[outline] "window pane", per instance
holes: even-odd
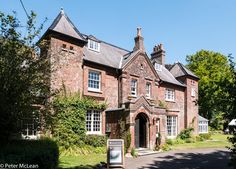
[[[87,131],[91,131],[91,125],[92,119],[92,115],[91,111],[88,111],[86,114],[86,129]]]
[[[22,121],[21,130],[23,135],[26,136],[36,136],[39,124],[38,120],[37,122],[37,117],[32,117],[30,118],[24,118]]]
[[[177,134],[177,117],[175,116],[167,116],[167,135],[170,136],[176,136]]]
[[[132,95],[136,96],[137,86],[137,80],[133,79],[131,81],[131,95]]]
[[[89,132],[94,133],[92,132],[96,133],[101,132],[101,112],[96,110],[90,110],[92,111],[88,111],[86,114],[86,130]]]
[[[100,73],[99,72],[95,72],[91,71],[89,72],[88,81],[88,87],[94,89],[100,90]]]

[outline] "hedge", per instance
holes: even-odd
[[[54,141],[48,139],[45,139],[41,140],[22,140],[12,141],[1,145],[0,156],[0,164],[4,165],[7,164],[14,164],[19,166],[17,168],[23,167],[18,165],[22,165],[32,165],[31,168],[50,169],[52,169],[57,168],[58,164],[59,154],[58,146],[57,145]]]

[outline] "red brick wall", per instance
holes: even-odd
[[[118,106],[118,75],[115,69],[107,67],[101,66],[94,64],[89,63],[85,63],[83,68],[84,72],[83,79],[84,79],[83,88],[83,94],[87,96],[92,96],[100,100],[106,101],[107,105],[108,103],[108,108],[117,108]],[[92,70],[97,71],[101,73],[101,91],[99,92],[93,92],[88,90],[88,74],[90,70]]]
[[[53,90],[57,90],[62,88],[62,84],[66,85],[67,92],[76,92],[81,91],[83,82],[82,73],[83,72],[82,67],[82,47],[62,40],[51,37],[50,42],[50,49],[49,49],[51,68],[52,71],[51,76],[51,89]],[[66,46],[66,50],[62,49],[63,44],[67,45]],[[70,46],[73,46],[73,52],[71,49],[70,51]]]
[[[157,79],[147,60],[146,56],[144,54],[140,53],[138,56],[134,57],[134,58],[130,64],[123,70],[121,78],[122,87],[121,96],[121,102],[123,103],[129,101],[129,97],[131,93],[131,86],[130,86],[132,78],[137,80],[137,97],[142,95],[145,96],[146,96],[146,84],[147,82],[151,83],[151,100],[156,100],[157,84],[156,86],[155,80]]]
[[[198,106],[196,104],[196,100],[198,100],[198,83],[196,80],[190,78],[186,78],[186,82],[187,88],[185,92],[185,96],[186,96],[185,100],[186,108],[186,124],[188,128],[191,124],[194,121],[193,126],[195,130],[195,134],[199,133],[198,132]],[[195,92],[195,97],[191,96],[191,91],[194,87],[197,92]]]
[[[185,113],[184,104],[184,99],[185,95],[184,94],[185,88],[170,84],[164,83],[158,87],[158,93],[157,91],[158,99],[159,100],[164,103],[167,109],[167,115],[172,115],[177,116],[178,126],[178,133],[182,130],[183,130],[185,126],[184,125],[184,111]],[[175,97],[174,101],[167,101],[165,100],[165,96],[166,88],[174,89],[175,93]]]

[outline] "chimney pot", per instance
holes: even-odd
[[[141,27],[137,27],[137,36],[141,36],[139,37],[143,36],[141,34]]]
[[[164,66],[165,64],[165,51],[163,46],[164,45],[160,43],[160,44],[154,46],[153,51],[151,55],[151,59],[153,63],[155,62]]]
[[[133,50],[136,51],[134,50],[139,50],[145,52],[144,41],[144,39],[141,34],[141,27],[138,27],[137,30],[137,35],[134,39],[135,41],[135,45]]]

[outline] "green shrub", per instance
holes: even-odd
[[[84,139],[84,143],[91,146],[96,147],[101,147],[106,146],[107,142],[107,137],[102,135],[86,135]]]
[[[197,142],[201,142],[204,141],[204,138],[199,136],[196,136],[196,140]]]
[[[92,99],[85,97],[81,97],[79,92],[72,95],[66,95],[66,92],[63,93],[65,94],[61,94],[55,97],[52,104],[53,106],[54,113],[51,119],[52,119],[51,127],[52,131],[53,137],[60,147],[61,146],[62,146],[67,149],[68,148],[72,146],[78,146],[83,147],[85,144],[85,140],[96,147],[102,144],[103,144],[103,139],[99,139],[99,141],[98,142],[95,138],[93,141],[89,138],[87,138],[86,133],[85,121],[86,111],[90,109],[95,109],[102,110],[106,107],[105,103],[99,103]]]
[[[136,148],[132,148],[131,150],[131,154],[133,157],[137,157],[138,155],[135,149]]]
[[[167,139],[166,142],[166,144],[171,145],[175,144],[174,143],[174,140],[172,139]]]
[[[0,157],[0,164],[6,164],[4,163],[13,164],[27,164],[38,165],[37,169],[38,168],[46,169],[52,169],[57,168],[58,164],[59,152],[57,144],[53,141],[48,139],[43,139],[45,140],[24,140],[12,141],[6,144],[1,146]]]
[[[167,144],[163,144],[161,147],[161,148],[163,151],[167,151],[171,150],[170,146]]]
[[[194,129],[190,127],[190,128],[185,129],[180,132],[177,137],[178,138],[182,139],[183,140],[187,139],[192,137],[192,133]]]
[[[193,137],[185,139],[185,142],[188,143],[195,143],[196,141],[197,140]]]
[[[177,138],[174,142],[174,144],[184,144],[185,142],[185,141],[179,138]]]
[[[231,146],[229,147],[231,159],[230,160],[230,165],[235,169],[236,169],[236,133],[234,133],[233,137],[228,138],[228,139],[231,143]]]
[[[204,140],[210,140],[211,138],[211,134],[209,133],[205,133],[203,134],[199,134],[200,137]]]

